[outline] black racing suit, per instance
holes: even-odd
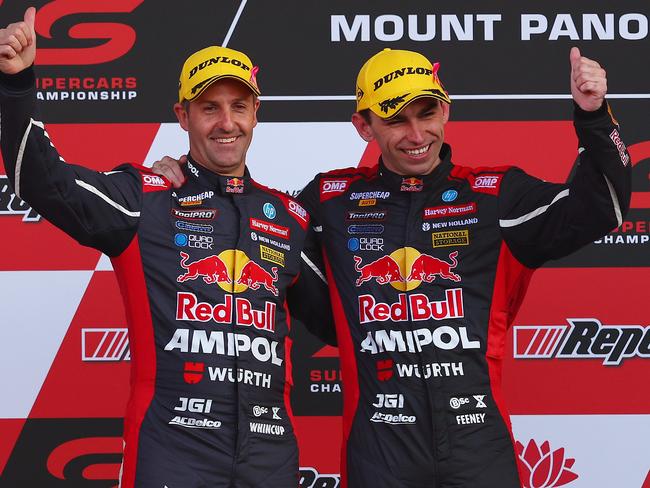
[[[381,161],[373,168],[343,169],[318,175],[299,196],[320,235],[336,324],[344,388],[342,486],[353,488],[508,488],[520,486],[515,449],[501,390],[501,372],[506,334],[518,310],[533,270],[549,259],[561,257],[596,239],[618,225],[629,206],[631,182],[629,156],[606,106],[590,114],[575,107],[575,125],[581,149],[577,172],[569,185],[546,183],[514,167],[472,169],[452,164],[450,146],[442,145],[440,165],[424,177],[404,177],[388,171]]]
[[[122,487],[155,488],[277,487],[296,488],[298,477],[298,453],[288,400],[291,373],[289,332],[291,323],[287,303],[295,316],[317,328],[321,323],[324,330],[319,335],[327,341],[328,311],[326,285],[301,258],[303,247],[313,236],[308,215],[300,205],[285,195],[256,184],[247,173],[241,178],[220,177],[189,161],[186,171],[187,183],[178,191],[146,168],[125,165],[105,174],[63,162],[42,125],[35,117],[34,73],[30,68],[17,75],[0,77],[1,146],[7,175],[19,197],[82,244],[99,249],[111,258],[126,306],[132,359],[131,390],[125,421]]]

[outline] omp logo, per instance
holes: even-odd
[[[39,48],[36,64],[43,65],[87,65],[107,63],[123,56],[131,50],[136,40],[136,30],[131,26],[123,23],[107,22],[80,22],[72,25],[67,32],[70,39],[90,40],[100,44],[90,47],[54,48]],[[91,2],[83,0],[54,0],[44,6],[38,11],[35,27],[37,34],[47,39],[53,39],[52,28],[55,23],[64,18],[81,14],[132,13],[145,0],[96,0]]]
[[[330,193],[341,193],[345,191],[349,182],[348,180],[335,180],[328,179],[321,181],[321,194]]]
[[[568,325],[515,326],[513,331],[514,359],[602,359],[602,364],[609,366],[619,366],[623,360],[636,357],[643,358],[650,358],[650,326],[628,325],[611,326],[602,324],[598,319],[567,319]]]
[[[130,355],[128,333],[128,329],[124,328],[81,328],[81,357],[83,362],[105,362],[126,361],[130,361]]]
[[[0,175],[0,215],[22,215],[23,222],[37,222],[41,220],[41,216],[25,202],[16,196],[9,185],[9,178],[5,175]]]
[[[501,176],[489,175],[491,176],[480,176],[476,177],[472,188],[496,188],[498,183]]]

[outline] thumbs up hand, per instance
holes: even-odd
[[[0,30],[0,71],[6,74],[15,74],[34,64],[36,49],[36,37],[34,27],[36,11],[34,7],[29,7],[25,12],[23,21],[10,24],[5,28]]]
[[[604,98],[607,91],[607,83],[606,72],[597,62],[585,57],[581,55],[580,51],[577,47],[573,47],[570,52],[571,76],[571,93],[574,100],[579,107],[586,111],[594,111],[601,107]]]

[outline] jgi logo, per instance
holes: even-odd
[[[380,393],[376,395],[377,399],[377,402],[371,405],[377,408],[392,408],[399,409],[403,408],[404,404],[404,398],[403,394],[386,394]]]
[[[212,403],[212,399],[208,399],[179,397],[180,404],[173,409],[177,411],[200,413],[210,413]]]

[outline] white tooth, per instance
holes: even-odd
[[[430,145],[417,149],[411,150],[406,150],[407,153],[413,155],[419,155],[424,153],[429,149]]]

